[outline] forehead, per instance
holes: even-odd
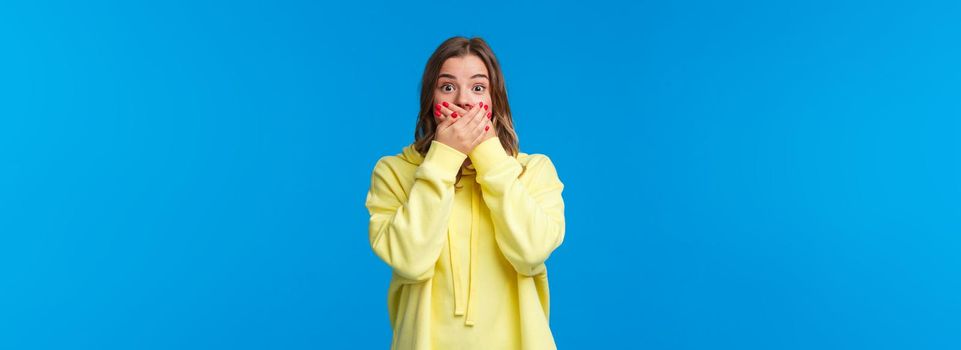
[[[441,74],[447,73],[459,77],[457,78],[467,79],[476,74],[480,74],[489,75],[486,67],[481,59],[475,55],[468,55],[466,56],[448,58],[443,64],[440,71]]]

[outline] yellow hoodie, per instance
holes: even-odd
[[[529,350],[556,349],[549,325],[549,290],[545,261],[564,239],[565,225],[562,195],[563,185],[552,162],[546,155],[519,153],[515,158],[503,148],[497,136],[480,143],[468,155],[435,140],[424,157],[410,144],[399,154],[380,158],[374,168],[366,203],[370,216],[369,237],[372,250],[394,270],[387,297],[389,320],[393,331],[392,350],[462,349]],[[457,189],[454,183],[459,170],[464,173]],[[462,168],[462,164],[468,156],[473,163]]]

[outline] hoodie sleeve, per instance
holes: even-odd
[[[374,252],[394,270],[400,277],[418,282],[428,280],[433,276],[435,264],[438,260],[445,242],[452,205],[456,175],[467,155],[453,148],[435,140],[414,174],[414,180],[406,197],[397,176],[382,158],[375,164],[365,205],[370,213],[369,232],[370,243]]]
[[[524,183],[519,178],[523,167],[517,159],[507,154],[503,148],[498,137],[493,137],[476,146],[469,154],[477,172],[477,180],[481,185],[484,200],[490,210],[495,229],[495,238],[499,248],[518,273],[527,276],[534,276],[547,270],[544,263],[550,255],[563,241],[565,232],[564,203],[561,195],[564,185],[559,179],[553,164],[546,155],[534,154],[528,163]]]

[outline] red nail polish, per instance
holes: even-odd
[[[445,107],[449,107],[449,104],[446,102],[444,102],[441,104]]]
[[[492,116],[491,112],[488,112],[487,115],[488,118],[491,119],[491,114]]]
[[[490,106],[486,105],[484,107],[485,111],[486,110],[490,109],[488,107]]]
[[[482,101],[478,103],[480,105],[478,106],[483,106],[484,105]]]
[[[491,126],[485,126],[485,131],[488,131],[490,127]]]
[[[453,112],[451,116],[453,118],[455,118],[459,115],[455,112]]]
[[[442,113],[438,110],[436,110],[434,114],[436,115],[434,116],[440,116],[441,114]]]
[[[439,110],[441,107],[441,105],[439,104],[435,104],[435,109]]]

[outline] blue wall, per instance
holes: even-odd
[[[386,349],[391,339],[385,299],[391,271],[369,250],[364,199],[377,158],[397,153],[412,140],[421,70],[432,50],[450,35],[486,37],[503,63],[522,151],[551,155],[565,184],[567,238],[550,260],[553,331],[561,349],[961,349],[961,59],[959,2],[820,1],[778,5],[767,1],[534,3],[478,2],[317,4],[313,2],[159,1],[154,3],[7,1],[0,8],[0,335],[2,349]]]

